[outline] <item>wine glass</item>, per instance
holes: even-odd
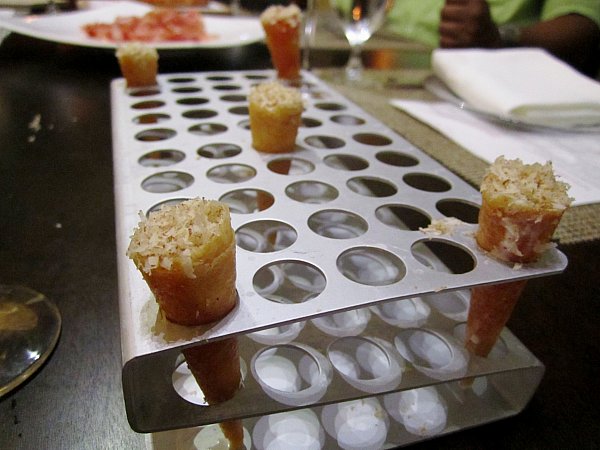
[[[363,81],[363,72],[364,68],[361,57],[362,46],[383,23],[389,6],[390,0],[330,0],[330,4],[337,17],[351,48],[350,56],[347,64],[345,68],[345,80],[354,83]]]
[[[49,300],[42,294],[22,286],[0,285],[0,398],[21,384],[37,371],[51,354],[59,338],[61,327],[61,316],[56,305]]]

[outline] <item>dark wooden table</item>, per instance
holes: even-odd
[[[120,76],[114,55],[109,51],[79,48],[38,41],[12,34],[0,45],[0,284],[23,284],[44,293],[59,306],[63,320],[62,336],[52,356],[33,378],[0,400],[0,449],[143,449],[145,439],[131,430],[125,416],[120,377],[121,363],[117,287],[109,89],[110,80]],[[511,329],[547,367],[543,381],[527,409],[516,417],[419,444],[414,448],[522,448],[531,449],[600,448],[599,365],[600,241],[562,247],[571,264],[563,275],[531,281],[509,324]],[[262,43],[224,51],[186,52],[161,56],[161,72],[246,69],[269,67],[268,53]],[[321,62],[343,64],[344,53],[320,54]],[[40,119],[39,131],[29,126],[36,116]]]

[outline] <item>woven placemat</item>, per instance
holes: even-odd
[[[431,73],[427,70],[401,70],[367,71],[367,78],[376,82],[374,86],[367,88],[344,84],[341,80],[342,72],[338,69],[319,69],[314,72],[348,98],[376,117],[433,158],[477,188],[480,184],[488,164],[431,127],[390,105],[389,100],[393,98],[414,99],[424,100],[434,98],[422,88],[422,82]],[[564,215],[554,236],[555,240],[561,244],[571,244],[600,239],[600,204],[571,207]]]

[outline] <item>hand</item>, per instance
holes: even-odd
[[[441,12],[441,17],[439,29],[441,47],[450,48],[481,47],[493,48],[502,46],[501,40],[498,28],[491,18],[489,7],[486,0],[446,0],[445,4]]]

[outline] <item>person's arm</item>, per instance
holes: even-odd
[[[505,42],[499,28],[492,20],[487,2],[483,0],[447,0],[442,10],[439,30],[440,38],[440,46],[446,48],[460,48],[473,47],[496,48],[508,46],[521,46],[538,47],[546,49],[584,73],[594,74],[597,69],[600,47],[600,29],[596,23],[587,17],[577,14],[569,14],[549,20],[539,22],[519,30],[518,34],[512,36],[511,42]]]
[[[569,14],[549,20],[537,23],[521,30],[519,44],[520,46],[541,47],[546,49],[558,57],[585,73],[592,74],[597,71],[600,55],[600,28],[590,18],[577,14]]]

